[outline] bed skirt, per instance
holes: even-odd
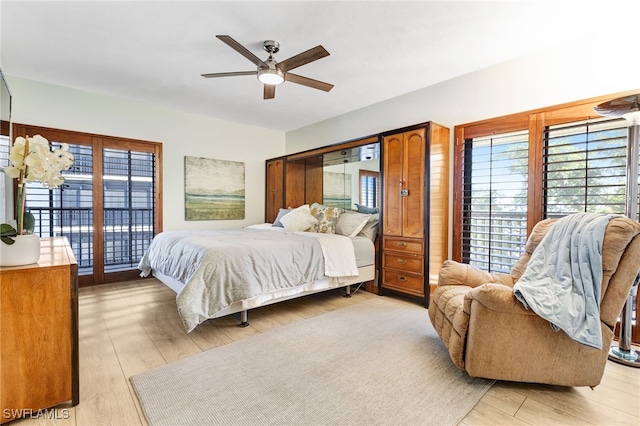
[[[259,295],[251,299],[236,302],[214,314],[211,318],[217,318],[236,313],[304,296],[328,290],[374,280],[375,278],[375,265],[366,265],[358,268],[359,276],[337,278],[333,277],[328,277],[298,287],[283,289],[279,289],[273,292]],[[170,288],[177,294],[181,291],[184,286],[182,282],[178,281],[173,278],[153,270],[152,274],[163,283]]]

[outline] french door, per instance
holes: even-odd
[[[78,264],[80,286],[134,279],[139,275],[137,265],[155,234],[161,231],[161,143],[156,143],[16,124],[14,128],[14,136],[31,136],[39,134],[46,138],[54,148],[65,142],[76,159],[71,169],[63,173],[66,182],[59,188],[49,189],[36,182],[28,183],[27,190],[26,207],[35,217],[35,232],[42,237],[65,236],[69,240]]]

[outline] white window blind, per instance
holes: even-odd
[[[362,170],[360,172],[360,204],[372,208],[379,207],[379,172],[374,172]]]

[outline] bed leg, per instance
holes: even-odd
[[[350,298],[351,296],[351,286],[349,285],[345,287],[346,292],[344,296],[346,298]]]
[[[237,325],[239,326],[237,327],[245,327],[249,326],[248,317],[248,311],[246,310],[242,311],[241,312],[241,323]]]

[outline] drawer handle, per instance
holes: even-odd
[[[407,243],[403,242],[398,242],[398,246],[401,247],[406,247],[407,245]]]
[[[397,259],[397,262],[400,264],[406,264],[407,262],[407,260],[405,259]]]
[[[398,275],[398,280],[401,281],[407,281],[407,277],[405,276],[400,275],[399,277]]]

